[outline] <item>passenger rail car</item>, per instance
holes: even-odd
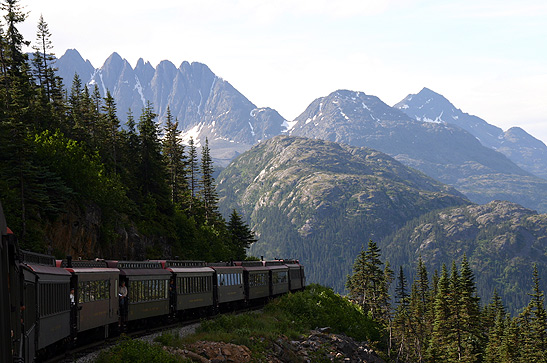
[[[235,266],[229,263],[211,263],[207,265],[215,271],[214,279],[215,278],[213,287],[214,291],[214,297],[215,299],[214,304],[221,309],[233,307],[238,305],[245,300],[243,276],[243,268],[240,266]]]
[[[172,314],[178,312],[185,314],[200,308],[212,308],[214,303],[213,278],[216,271],[211,268],[206,266],[204,261],[164,261],[163,264],[165,269],[173,274],[171,278],[170,290],[172,301]]]
[[[223,263],[208,263],[201,261],[183,261],[165,260],[149,261],[71,260],[57,260],[53,257],[19,250],[15,237],[7,227],[0,203],[0,362],[33,362],[52,352],[70,345],[79,337],[97,338],[97,333],[104,332],[104,337],[130,326],[193,315],[205,315],[263,301],[281,294],[302,289],[305,285],[304,269],[296,260],[246,261]],[[127,299],[119,298],[127,293]]]
[[[125,282],[128,292],[127,317],[127,321],[131,322],[137,320],[160,316],[165,316],[169,315],[169,283],[172,273],[164,269],[160,262],[153,261],[108,261],[109,268],[118,268],[120,271],[119,283]]]
[[[110,324],[118,323],[118,302],[116,298],[118,289],[118,285],[120,270],[116,268],[109,268],[106,261],[102,260],[86,261],[68,259],[63,261],[57,261],[57,265],[63,268],[71,274],[71,289],[74,289],[74,295],[72,305],[72,314],[73,334],[99,328],[105,328],[105,337],[108,337]]]

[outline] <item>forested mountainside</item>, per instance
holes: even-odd
[[[95,258],[132,259],[184,257],[190,259],[215,261],[244,258],[248,239],[248,231],[235,212],[229,223],[218,213],[212,161],[208,144],[204,142],[199,155],[194,144],[186,148],[181,143],[176,121],[169,111],[161,130],[153,106],[149,102],[133,116],[129,116],[125,129],[120,127],[116,101],[108,91],[104,97],[95,89],[90,91],[77,77],[66,95],[61,78],[56,75],[48,25],[41,18],[38,28],[38,47],[31,60],[21,51],[25,41],[18,31],[18,25],[26,16],[16,0],[0,7],[6,13],[7,27],[0,29],[0,53],[3,57],[0,72],[0,192],[7,223],[18,237],[22,248],[50,253],[61,259],[69,254],[76,258]]]
[[[179,121],[178,128],[182,132],[181,137],[187,142],[191,135],[197,145],[201,146],[207,137],[215,161],[224,167],[231,159],[260,141],[282,133],[285,121],[276,111],[270,108],[259,108],[238,91],[228,82],[214,74],[205,64],[184,62],[177,68],[174,64],[166,60],[154,68],[151,64],[140,59],[134,68],[116,53],[112,54],[101,67],[96,69],[75,50],[68,50],[57,62],[60,74],[69,90],[76,73],[83,84],[87,84],[91,92],[96,86],[98,91],[104,98],[108,90],[118,103],[117,115],[124,125],[129,108],[138,113],[150,101],[159,117],[158,121],[164,123],[168,107],[173,118]]]
[[[442,264],[450,265],[451,261],[460,260],[465,253],[475,274],[478,293],[484,301],[490,301],[495,289],[502,298],[506,307],[514,313],[519,312],[530,301],[528,296],[531,266],[535,263],[540,271],[547,271],[547,215],[537,213],[516,204],[504,201],[494,201],[485,205],[467,205],[429,213],[417,218],[384,239],[379,244],[385,257],[394,266],[403,266],[410,276],[420,255],[429,271],[440,270]],[[544,278],[541,282],[542,291],[547,288],[547,282]]]
[[[453,186],[475,203],[485,203],[495,200],[509,200],[539,211],[547,211],[547,180],[535,176],[517,166],[504,155],[484,146],[471,134],[455,125],[443,123],[416,121],[399,110],[389,106],[376,97],[359,92],[340,90],[316,100],[297,118],[289,131],[291,135],[315,138],[344,143],[354,146],[366,146],[385,153],[405,164],[421,171],[433,178]]]
[[[278,136],[254,147],[236,159],[220,174],[218,183],[219,207],[224,214],[233,208],[242,211],[259,238],[258,242],[252,245],[251,254],[256,256],[275,257],[297,257],[306,265],[308,281],[326,284],[342,292],[346,274],[350,272],[353,260],[363,244],[367,243],[369,238],[379,239],[389,234],[409,221],[432,210],[454,206],[471,204],[466,198],[453,188],[438,182],[417,171],[407,167],[385,154],[371,149],[354,147],[321,140],[282,136]]]
[[[424,87],[418,94],[411,94],[394,106],[409,116],[419,121],[454,124],[464,129],[473,135],[485,146],[500,152],[505,155],[523,169],[545,179],[547,175],[547,146],[541,141],[535,138],[519,127],[513,127],[505,131],[476,116],[465,113],[458,109],[443,96]]]

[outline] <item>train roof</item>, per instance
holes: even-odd
[[[60,275],[66,275],[71,276],[70,272],[66,271],[65,269],[52,266],[48,266],[37,264],[26,264],[22,266],[24,266],[33,272],[39,274]]]
[[[167,270],[177,274],[190,273],[211,273],[211,275],[214,271],[214,269],[209,267],[168,267]]]
[[[95,268],[87,267],[73,268],[65,267],[64,269],[72,273],[80,274],[83,273],[119,273],[120,271],[119,269],[115,268]]]
[[[54,256],[47,255],[33,252],[24,250],[20,250],[20,260],[27,264],[48,266],[52,267],[56,267],[56,260]]]
[[[95,260],[71,260],[70,265],[69,267],[69,264],[67,260],[58,261],[57,263],[59,267],[68,268],[108,268],[108,264],[105,260],[97,259]]]

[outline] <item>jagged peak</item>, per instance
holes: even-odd
[[[176,69],[176,67],[171,61],[167,60],[162,60],[158,65],[156,68],[158,71],[161,67],[161,69]]]

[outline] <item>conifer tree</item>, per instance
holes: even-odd
[[[189,143],[188,162],[188,171],[189,185],[191,193],[191,202],[196,197],[197,193],[198,168],[198,164],[197,153],[193,138],[194,137],[190,137]]]
[[[229,221],[227,225],[228,232],[230,236],[231,240],[231,249],[234,254],[233,258],[236,260],[244,260],[246,256],[246,249],[253,243],[257,241],[257,240],[254,234],[247,224],[245,223],[235,209],[232,210]]]
[[[164,184],[159,180],[167,180],[164,177],[164,171],[162,162],[161,145],[159,138],[159,130],[158,126],[155,122],[156,115],[150,102],[147,102],[146,108],[143,108],[138,124],[139,138],[139,163],[138,176],[141,184],[141,188],[143,195],[160,193],[161,189],[161,184]]]
[[[34,88],[32,84],[32,79],[27,63],[28,57],[22,51],[23,46],[29,44],[23,38],[17,27],[28,16],[23,11],[17,0],[5,0],[0,5],[0,9],[6,12],[4,16],[6,29],[2,34],[0,45],[2,50],[0,56],[1,67],[0,80],[0,108],[2,113],[0,123],[0,163],[3,171],[0,176],[11,190],[17,191],[18,214],[20,238],[23,242],[26,240],[29,199],[30,186],[36,178],[36,170],[32,164],[31,158],[33,146],[29,137],[30,131],[35,125],[36,119],[33,115]]]
[[[165,158],[169,177],[168,183],[171,191],[171,200],[175,205],[184,206],[183,209],[187,208],[188,201],[188,188],[186,172],[186,157],[184,151],[184,147],[181,142],[180,137],[181,132],[178,129],[178,121],[173,119],[169,106],[167,112],[165,128],[165,136],[163,140],[163,154]]]
[[[378,320],[386,326],[388,325],[388,317],[386,313],[387,302],[385,293],[388,289],[390,283],[386,279],[386,274],[382,267],[383,263],[380,260],[380,250],[374,241],[370,240],[366,251],[362,249],[353,266],[353,274],[349,276],[346,285],[349,291],[350,298],[355,299],[362,308],[371,315],[372,318]]]
[[[210,152],[208,144],[208,140],[206,137],[205,144],[202,149],[200,169],[201,173],[200,188],[200,196],[205,212],[205,217],[207,221],[214,223],[218,218],[218,196],[216,190],[215,181],[213,175],[214,170],[213,167],[213,162],[210,156]]]
[[[32,47],[35,51],[33,58],[33,63],[36,80],[38,81],[38,85],[43,88],[46,98],[50,102],[54,102],[59,96],[58,83],[60,78],[54,73],[58,70],[53,66],[56,59],[54,54],[51,52],[53,48],[51,37],[52,36],[48,25],[41,14],[39,20],[37,27],[36,44]]]
[[[519,317],[521,332],[521,347],[520,351],[523,359],[532,362],[547,362],[547,315],[544,304],[544,293],[541,291],[539,282],[540,280],[537,265],[534,264],[532,277],[533,285],[530,302]]]
[[[105,130],[103,148],[108,157],[104,158],[107,165],[111,166],[113,173],[117,175],[118,163],[119,135],[120,122],[117,116],[117,108],[116,103],[109,90],[107,90],[107,93],[104,99],[104,105],[102,106]]]
[[[482,348],[484,345],[481,329],[480,299],[476,294],[476,288],[474,279],[474,275],[469,265],[466,255],[464,254],[460,267],[459,290],[458,289],[457,309],[458,321],[460,332],[459,360],[466,362],[476,362],[481,360]]]
[[[451,317],[451,311],[450,306],[451,300],[450,293],[450,279],[448,275],[448,271],[445,264],[443,264],[437,285],[434,306],[434,319],[431,340],[428,347],[427,358],[427,362],[450,362],[452,358],[450,350],[450,346],[452,342],[450,321]]]
[[[409,313],[409,298],[407,282],[401,265],[397,277],[397,284],[395,290],[395,297],[397,305],[394,318],[394,336],[397,342],[397,361],[408,361],[411,355],[410,346],[411,325]]]

